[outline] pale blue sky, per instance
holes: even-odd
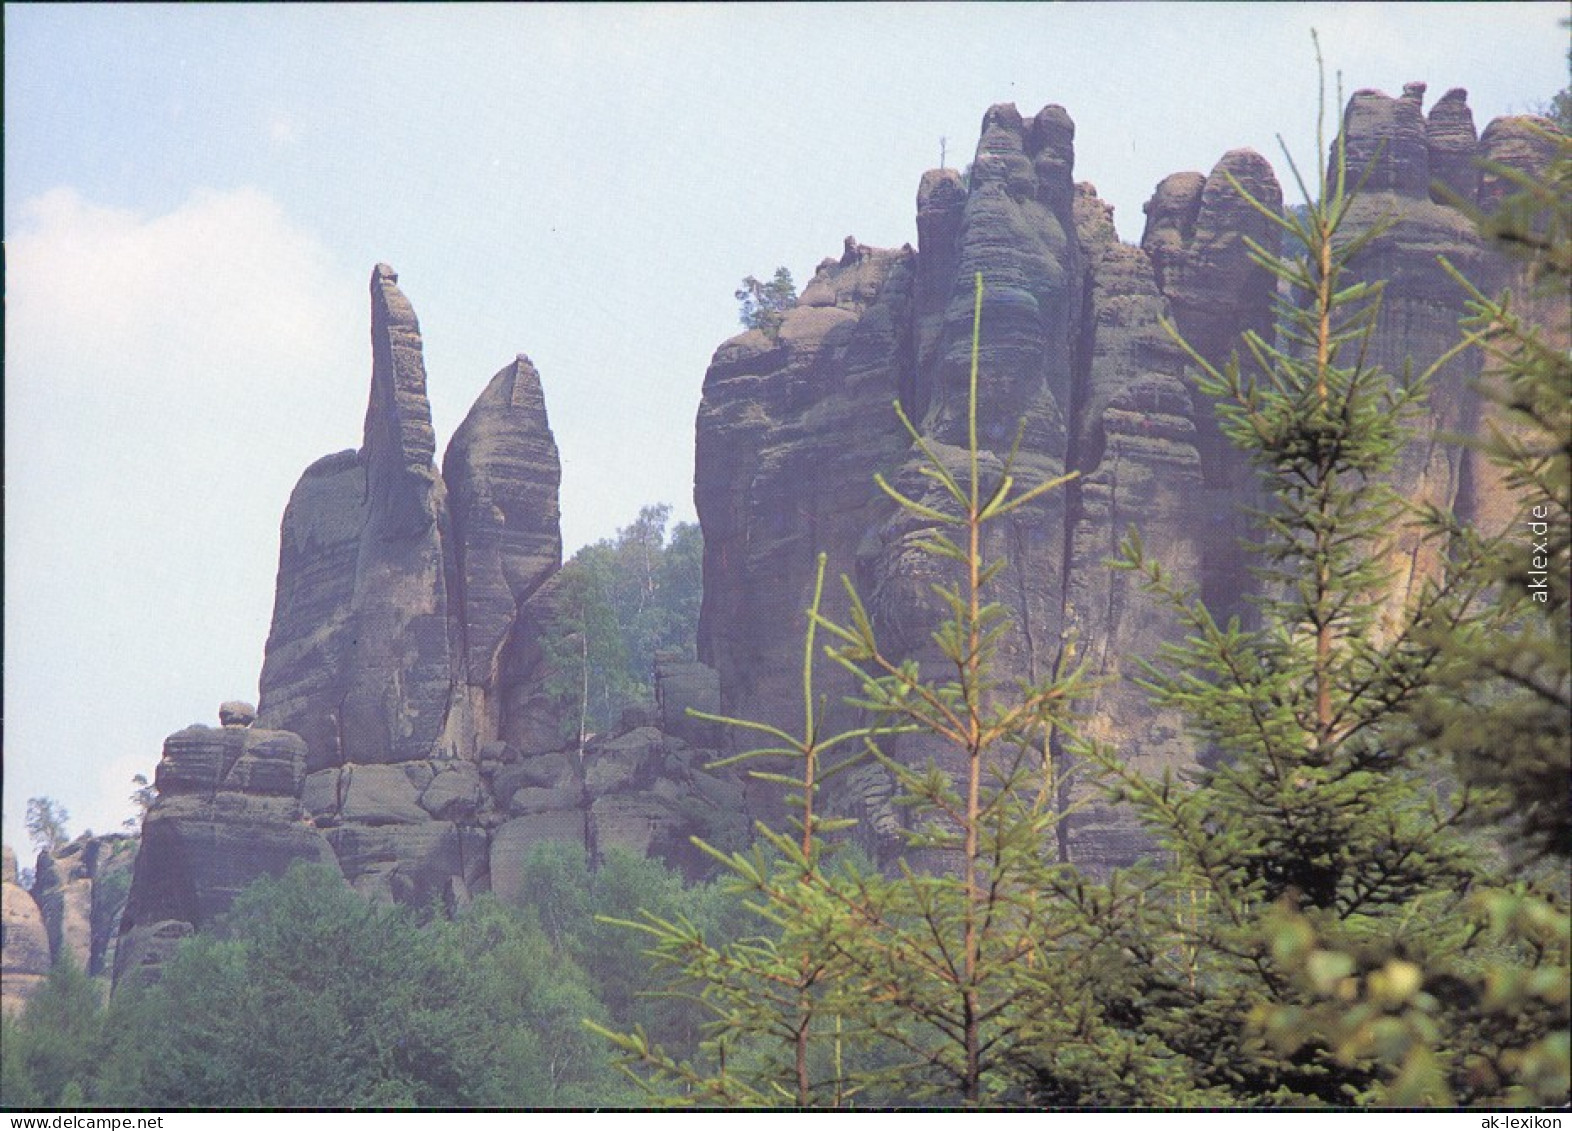
[[[791,6],[6,6],[5,13],[6,468],[5,839],[21,848],[24,800],[48,793],[73,812],[73,829],[116,827],[133,772],[152,773],[164,736],[194,721],[213,723],[221,699],[253,698],[270,614],[279,517],[298,473],[316,456],[358,444],[369,373],[366,282],[375,261],[393,263],[421,319],[439,444],[491,376],[521,350],[537,362],[564,465],[564,533],[570,549],[627,523],[644,502],[668,501],[691,518],[692,423],[709,354],[736,329],[732,293],[741,277],[788,265],[800,283],[849,235],[881,247],[915,241],[914,190],[947,136],[951,166],[967,163],[990,103],[1064,104],[1077,124],[1077,178],[1096,183],[1127,240],[1139,238],[1142,204],[1164,174],[1210,167],[1228,147],[1253,145],[1282,169],[1276,133],[1313,169],[1315,74],[1310,27],[1349,88],[1467,87],[1477,123],[1542,103],[1566,82],[1564,4],[1140,4]]]

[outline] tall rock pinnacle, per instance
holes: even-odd
[[[434,446],[418,323],[390,268],[379,264],[371,279],[373,368],[362,450],[321,459],[303,475],[284,518],[276,602],[261,682],[261,715],[264,725],[296,732],[308,741],[310,770],[348,763],[395,763],[451,754],[447,733],[455,672],[456,624],[450,624],[447,565],[444,557],[445,491],[432,461]]]
[[[497,693],[504,681],[503,652],[514,632],[521,608],[560,567],[562,554],[558,501],[561,473],[558,452],[548,424],[539,373],[523,354],[495,375],[451,439],[443,463],[454,533],[454,561],[461,584],[466,683],[475,697],[472,707],[479,743],[499,737],[501,705]]]

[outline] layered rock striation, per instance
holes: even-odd
[[[253,712],[226,703],[219,727],[191,726],[167,738],[155,778],[157,797],[145,816],[131,889],[121,922],[114,970],[116,979],[152,980],[182,939],[213,922],[247,885],[265,876],[277,877],[297,861],[331,865],[335,859],[326,839],[304,819],[299,796],[306,775],[307,747],[296,733],[251,725]]]

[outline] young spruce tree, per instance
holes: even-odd
[[[1486,615],[1441,626],[1434,635],[1445,662],[1415,711],[1413,741],[1438,751],[1476,791],[1475,817],[1504,849],[1516,874],[1476,888],[1462,910],[1477,931],[1461,949],[1421,964],[1389,951],[1337,952],[1301,916],[1281,913],[1275,927],[1298,976],[1305,981],[1310,961],[1347,967],[1358,994],[1320,993],[1314,1005],[1289,1017],[1304,1040],[1323,1040],[1344,1057],[1381,1063],[1385,1076],[1374,1098],[1395,1105],[1426,1103],[1565,1106],[1572,1098],[1572,924],[1565,871],[1572,848],[1572,637],[1568,616],[1572,563],[1572,314],[1567,298],[1572,271],[1572,138],[1546,133],[1557,154],[1542,178],[1496,165],[1487,169],[1518,189],[1495,216],[1477,217],[1483,233],[1523,261],[1518,293],[1491,297],[1454,272],[1469,298],[1468,341],[1484,355],[1482,390],[1496,411],[1473,446],[1496,465],[1519,508],[1500,532],[1453,531],[1453,539],[1472,539],[1493,591]]]
[[[1385,227],[1346,230],[1358,186],[1350,182],[1341,133],[1328,169],[1310,192],[1295,169],[1307,206],[1283,216],[1236,189],[1304,249],[1286,262],[1254,246],[1255,259],[1285,284],[1278,342],[1246,334],[1247,359],[1218,368],[1185,345],[1229,439],[1252,457],[1269,501],[1256,516],[1259,628],[1219,623],[1193,593],[1180,586],[1131,537],[1122,562],[1179,610],[1189,633],[1150,665],[1146,682],[1158,701],[1182,709],[1210,754],[1192,781],[1144,778],[1104,750],[1091,755],[1141,814],[1168,857],[1152,875],[1145,925],[1129,938],[1147,973],[1139,1001],[1143,1026],[1189,1060],[1197,1083],[1225,1087],[1236,1104],[1451,1103],[1460,1045],[1482,1035],[1477,1027],[1448,1028],[1450,981],[1424,975],[1463,963],[1477,933],[1465,901],[1487,875],[1488,854],[1463,829],[1477,794],[1432,747],[1410,741],[1410,714],[1451,667],[1447,642],[1486,616],[1491,584],[1480,539],[1453,538],[1437,575],[1404,590],[1389,564],[1420,539],[1445,537],[1450,524],[1397,495],[1388,481],[1431,377],[1467,340],[1422,372],[1387,373],[1367,360],[1381,300],[1381,284],[1355,280],[1349,264]]]
[[[1097,899],[1049,851],[1061,813],[1048,750],[1052,730],[1068,726],[1081,681],[1074,674],[1022,686],[1001,679],[996,661],[1009,613],[989,596],[1006,562],[986,557],[986,527],[1065,482],[1064,477],[1017,489],[1013,454],[990,474],[977,435],[977,345],[981,332],[982,281],[976,281],[967,448],[958,461],[943,458],[895,406],[925,464],[937,498],[915,500],[876,480],[900,507],[929,526],[924,549],[950,569],[951,582],[937,588],[949,613],[932,635],[942,660],[927,670],[882,648],[871,618],[850,583],[847,623],[822,615],[823,558],[808,620],[802,671],[804,722],[800,736],[754,721],[720,720],[764,734],[774,745],[734,759],[787,755],[791,772],[751,771],[792,791],[796,815],[789,830],[762,828],[753,852],[716,856],[731,870],[739,895],[762,922],[759,935],[730,946],[713,946],[689,923],[650,917],[638,925],[682,980],[697,982],[714,1018],[702,1057],[684,1061],[668,1055],[641,1033],[607,1034],[627,1055],[629,1069],[686,1103],[824,1105],[924,1102],[975,1105],[1058,1103],[1175,1103],[1192,1094],[1176,1060],[1139,1032],[1110,1023],[1096,988],[1132,978],[1108,924],[1123,896],[1116,890]],[[821,790],[836,773],[866,757],[876,758],[900,785],[909,814],[908,849],[943,866],[929,872],[902,865],[892,875],[835,852],[849,821],[823,814]],[[823,653],[856,677],[863,723],[839,734],[824,733],[825,706],[814,675],[820,634],[832,641]],[[962,769],[954,776],[932,765],[914,768],[889,756],[880,745],[891,735],[916,732],[942,740]]]

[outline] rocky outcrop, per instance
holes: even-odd
[[[706,665],[663,653],[656,661],[657,708],[628,708],[617,728],[576,747],[526,755],[505,741],[488,746],[482,768],[493,804],[506,818],[491,834],[489,863],[491,890],[504,899],[516,898],[526,856],[542,840],[569,840],[582,845],[591,861],[614,849],[655,856],[693,878],[709,871],[710,858],[690,842],[694,835],[717,847],[741,847],[748,838],[748,818],[742,785],[734,774],[708,769],[721,756],[718,725],[688,716],[688,709],[714,714],[720,710],[718,674]]]
[[[449,443],[443,466],[455,531],[454,573],[459,583],[466,680],[472,698],[468,706],[473,722],[465,753],[473,758],[475,749],[499,737],[506,680],[505,653],[523,608],[560,565],[562,556],[558,502],[560,463],[547,419],[540,377],[528,357],[520,354],[514,363],[495,375]]]
[[[1195,585],[1202,576],[1208,503],[1195,400],[1183,378],[1184,358],[1160,322],[1168,313],[1151,260],[1141,249],[1118,243],[1109,208],[1084,184],[1076,199],[1077,237],[1087,257],[1087,289],[1075,464],[1083,476],[1071,485],[1062,653],[1055,660],[1060,671],[1083,665],[1093,681],[1083,708],[1086,736],[1117,745],[1123,757],[1146,771],[1188,762],[1195,755],[1177,712],[1157,709],[1131,680],[1133,659],[1153,655],[1160,644],[1181,632],[1172,610],[1146,592],[1129,573],[1103,568],[1133,526],[1172,576]],[[1101,803],[1099,792],[1077,777],[1066,751],[1057,749],[1063,803],[1076,805],[1075,817],[1061,829],[1060,852],[1094,868],[1130,859],[1145,842],[1130,815]]]
[[[696,498],[706,537],[705,606],[700,653],[717,667],[725,710],[791,727],[799,719],[802,623],[817,553],[856,580],[887,650],[932,663],[930,632],[942,613],[931,586],[945,577],[921,547],[930,527],[897,510],[871,483],[875,472],[928,505],[943,505],[889,402],[897,399],[933,451],[962,470],[976,275],[983,277],[979,428],[982,473],[993,482],[1019,436],[1013,475],[1024,484],[1078,470],[1083,478],[994,526],[986,553],[1010,562],[994,593],[1013,614],[1002,648],[1001,680],[1040,680],[1078,660],[1070,641],[1080,633],[1099,673],[1118,675],[1118,657],[1164,630],[1147,601],[1111,591],[1103,562],[1129,522],[1150,518],[1175,534],[1172,558],[1192,572],[1196,563],[1194,497],[1202,481],[1193,405],[1181,378],[1182,360],[1158,323],[1167,308],[1146,254],[1118,244],[1105,205],[1072,183],[1074,125],[1059,106],[1026,119],[1011,105],[987,113],[968,185],[946,170],[925,173],[917,193],[919,248],[887,252],[849,246],[841,260],[824,263],[775,342],[745,334],[723,345],[712,361],[699,414]],[[849,775],[835,803],[861,817],[873,850],[889,855],[900,846],[893,783],[874,766]],[[1100,859],[1130,851],[1130,836],[1101,820],[1067,835],[1061,850]],[[1116,734],[1164,730],[1143,719],[1137,695],[1101,695],[1096,712]],[[893,755],[917,766],[931,758],[953,770],[954,753],[918,735],[892,742]],[[1177,229],[1176,253],[1191,253],[1198,201]],[[839,614],[845,601],[832,587],[828,612]],[[821,311],[833,295],[834,323]],[[1150,749],[1175,754],[1154,737]]]
[[[1409,83],[1399,99],[1369,89],[1355,92],[1343,120],[1352,177],[1369,175],[1365,191],[1349,211],[1354,231],[1382,223],[1390,225],[1361,251],[1351,265],[1354,279],[1385,280],[1380,318],[1369,361],[1394,374],[1426,371],[1460,339],[1459,320],[1466,312],[1466,292],[1439,263],[1440,257],[1490,291],[1505,279],[1508,263],[1478,235],[1473,218],[1456,205],[1493,207],[1494,177],[1481,177],[1476,161],[1489,153],[1475,141],[1465,91],[1450,90],[1425,119],[1422,114],[1424,83]],[[1410,422],[1413,434],[1393,477],[1398,492],[1411,502],[1457,509],[1461,518],[1487,526],[1499,523],[1512,505],[1486,462],[1443,437],[1478,433],[1484,409],[1474,387],[1479,376],[1479,352],[1470,350],[1444,363],[1431,377],[1425,412]],[[1388,563],[1409,591],[1440,571],[1442,547],[1412,537],[1402,541]],[[1492,122],[1494,137],[1515,132]]]
[[[1282,206],[1281,190],[1269,162],[1253,151],[1245,149],[1227,152],[1209,174],[1179,173],[1165,179],[1145,206],[1146,222],[1141,245],[1151,262],[1177,331],[1205,360],[1220,368],[1235,356],[1248,368],[1251,354],[1241,346],[1247,331],[1272,340],[1275,279],[1251,258],[1248,240],[1270,250],[1279,246],[1278,229],[1249,202],[1247,195],[1271,210]],[[1197,577],[1203,597],[1220,615],[1249,614],[1242,597],[1253,584],[1238,545],[1247,532],[1246,507],[1258,503],[1247,459],[1225,438],[1208,406],[1200,403],[1191,415],[1200,462],[1201,482],[1190,529],[1201,557]]]
[[[113,968],[120,919],[127,899],[138,842],[135,837],[120,834],[98,837],[88,834],[57,849],[39,853],[30,890],[19,887],[15,856],[9,847],[5,847],[0,910],[0,965],[3,969],[3,1007],[7,1012],[19,1008],[41,983],[56,962],[67,961],[91,976],[107,975]]]
[[[493,378],[447,450],[447,479],[438,473],[418,321],[391,268],[379,264],[371,279],[373,377],[361,449],[318,460],[301,478],[283,521],[277,597],[261,682],[261,725],[299,733],[307,750],[303,802],[352,885],[368,894],[407,902],[462,901],[486,886],[487,820],[496,816],[482,788],[478,754],[500,734],[509,673],[503,662],[522,608],[561,563],[556,497],[560,471],[536,372],[524,356]]]
[[[1161,321],[1166,318],[1211,365],[1253,364],[1241,335],[1273,340],[1276,279],[1252,258],[1252,246],[1276,249],[1281,192],[1270,164],[1249,149],[1227,152],[1210,173],[1176,173],[1156,188],[1140,250],[1121,245],[1093,188],[1072,184],[1074,125],[1058,106],[1028,118],[1009,105],[988,111],[968,183],[947,169],[924,174],[917,195],[918,250],[879,251],[850,243],[842,259],[826,261],[778,338],[741,334],[715,352],[698,417],[696,497],[707,543],[701,654],[718,669],[725,710],[789,727],[796,721],[802,620],[816,554],[856,580],[886,649],[927,663],[933,659],[928,633],[942,614],[931,588],[944,574],[918,549],[927,523],[899,513],[870,483],[875,472],[930,506],[940,501],[881,402],[897,400],[939,458],[961,464],[975,274],[984,276],[979,429],[982,474],[996,478],[1019,428],[1018,483],[1074,470],[1077,480],[995,527],[987,553],[1010,561],[993,592],[1012,614],[1001,652],[1002,680],[1036,680],[1080,662],[1099,680],[1086,705],[1087,727],[1143,766],[1181,770],[1203,755],[1177,718],[1156,711],[1128,680],[1130,657],[1151,655],[1180,628],[1129,579],[1104,565],[1132,525],[1181,587],[1193,586],[1220,617],[1251,615],[1245,510],[1259,501],[1254,472],[1223,436]],[[1352,180],[1369,174],[1349,232],[1394,219],[1360,254],[1355,273],[1389,280],[1373,361],[1398,374],[1409,357],[1422,369],[1456,340],[1462,293],[1435,261],[1439,253],[1475,278],[1490,276],[1490,255],[1448,193],[1484,202],[1492,188],[1472,171],[1481,152],[1463,91],[1449,92],[1426,119],[1420,83],[1396,99],[1364,90],[1349,104],[1344,128]],[[1433,402],[1395,477],[1405,497],[1446,506],[1473,507],[1466,458],[1434,437],[1471,428],[1479,413],[1469,360],[1453,360],[1436,375]],[[1080,806],[1057,850],[1099,868],[1132,857],[1143,841],[1115,812]],[[887,852],[901,817],[877,771],[850,775],[839,804],[866,817],[873,848]],[[921,737],[893,742],[895,756],[915,766],[950,755]],[[1391,563],[1417,583],[1433,566],[1416,543]],[[1502,154],[1522,154],[1527,135],[1492,126]],[[1062,800],[1082,802],[1072,778]]]
[[[112,971],[119,922],[128,897],[139,841],[125,834],[99,837],[84,836],[52,852],[40,853],[36,864],[33,891],[48,930],[51,954],[58,960],[67,954],[78,968],[94,976]]]
[[[151,978],[180,939],[215,920],[245,885],[300,860],[335,865],[355,889],[372,898],[453,909],[480,891],[508,892],[530,846],[544,839],[571,839],[596,855],[616,846],[663,855],[691,872],[700,868],[691,835],[736,845],[747,822],[737,785],[702,769],[715,756],[710,725],[687,719],[683,707],[720,708],[713,669],[665,656],[659,677],[672,731],[641,718],[579,750],[568,738],[542,642],[560,610],[559,464],[537,371],[523,354],[493,377],[452,439],[438,473],[418,322],[391,269],[379,264],[371,278],[372,379],[361,448],[325,457],[305,470],[283,517],[275,608],[262,671],[260,710],[236,700],[220,708],[221,728],[194,727],[170,737],[157,774],[158,798],[148,816],[117,969]]]
[[[1467,92],[1461,88],[1454,88],[1447,91],[1431,110],[1426,119],[1426,144],[1429,166],[1431,199],[1440,204],[1467,204],[1476,201],[1480,187],[1479,141],[1471,111],[1467,104]]]
[[[1494,216],[1507,196],[1518,191],[1520,186],[1506,172],[1541,177],[1557,156],[1557,131],[1553,121],[1537,116],[1515,116],[1493,119],[1479,139],[1478,152],[1481,162],[1478,195],[1479,210]],[[1564,351],[1572,350],[1572,316],[1565,293],[1544,286],[1542,280],[1536,279],[1528,261],[1501,259],[1483,282],[1482,289],[1493,296],[1510,289],[1513,309],[1529,324],[1539,327],[1547,345]],[[1518,502],[1494,465],[1472,453],[1465,459],[1465,489],[1458,509],[1482,529],[1498,532],[1517,519]],[[1521,427],[1493,402],[1484,403],[1482,418],[1486,426],[1508,436],[1521,435]]]
[[[900,388],[891,373],[914,369],[913,341],[901,328],[910,321],[913,251],[871,251],[848,239],[842,258],[823,262],[773,339],[754,329],[720,346],[705,378],[697,432],[695,498],[704,532],[704,594],[699,625],[698,657],[719,672],[722,710],[787,726],[799,720],[801,635],[820,552],[834,549],[833,572],[852,572],[862,540],[887,510],[868,490],[871,475],[904,455],[909,443],[890,407]],[[766,816],[778,791],[751,781],[746,786],[751,811]],[[845,608],[838,586],[827,585],[828,609]]]
[[[114,977],[151,979],[182,938],[213,922],[248,884],[265,876],[280,876],[296,861],[331,865],[335,859],[324,836],[309,824],[298,800],[306,771],[307,751],[304,741],[293,733],[234,723],[219,727],[193,725],[167,738],[155,778],[157,797],[144,818],[130,894],[121,921]]]
[[[1477,205],[1487,214],[1492,214],[1507,196],[1519,190],[1504,170],[1532,176],[1539,175],[1551,166],[1557,154],[1557,127],[1549,119],[1532,114],[1497,118],[1486,127],[1478,142],[1477,155],[1481,163]]]
[[[31,892],[19,885],[15,853],[5,845],[0,870],[0,1013],[11,1014],[19,1011],[43,983],[52,965],[52,958],[48,932],[40,909]]]
[[[462,673],[459,621],[450,613],[445,491],[433,465],[434,446],[418,323],[390,268],[380,264],[371,277],[373,379],[361,450],[325,458],[307,470],[284,518],[278,592],[261,682],[261,725],[300,734],[306,740],[311,770],[348,763],[387,764],[454,755],[465,703],[452,695],[456,672]]]

